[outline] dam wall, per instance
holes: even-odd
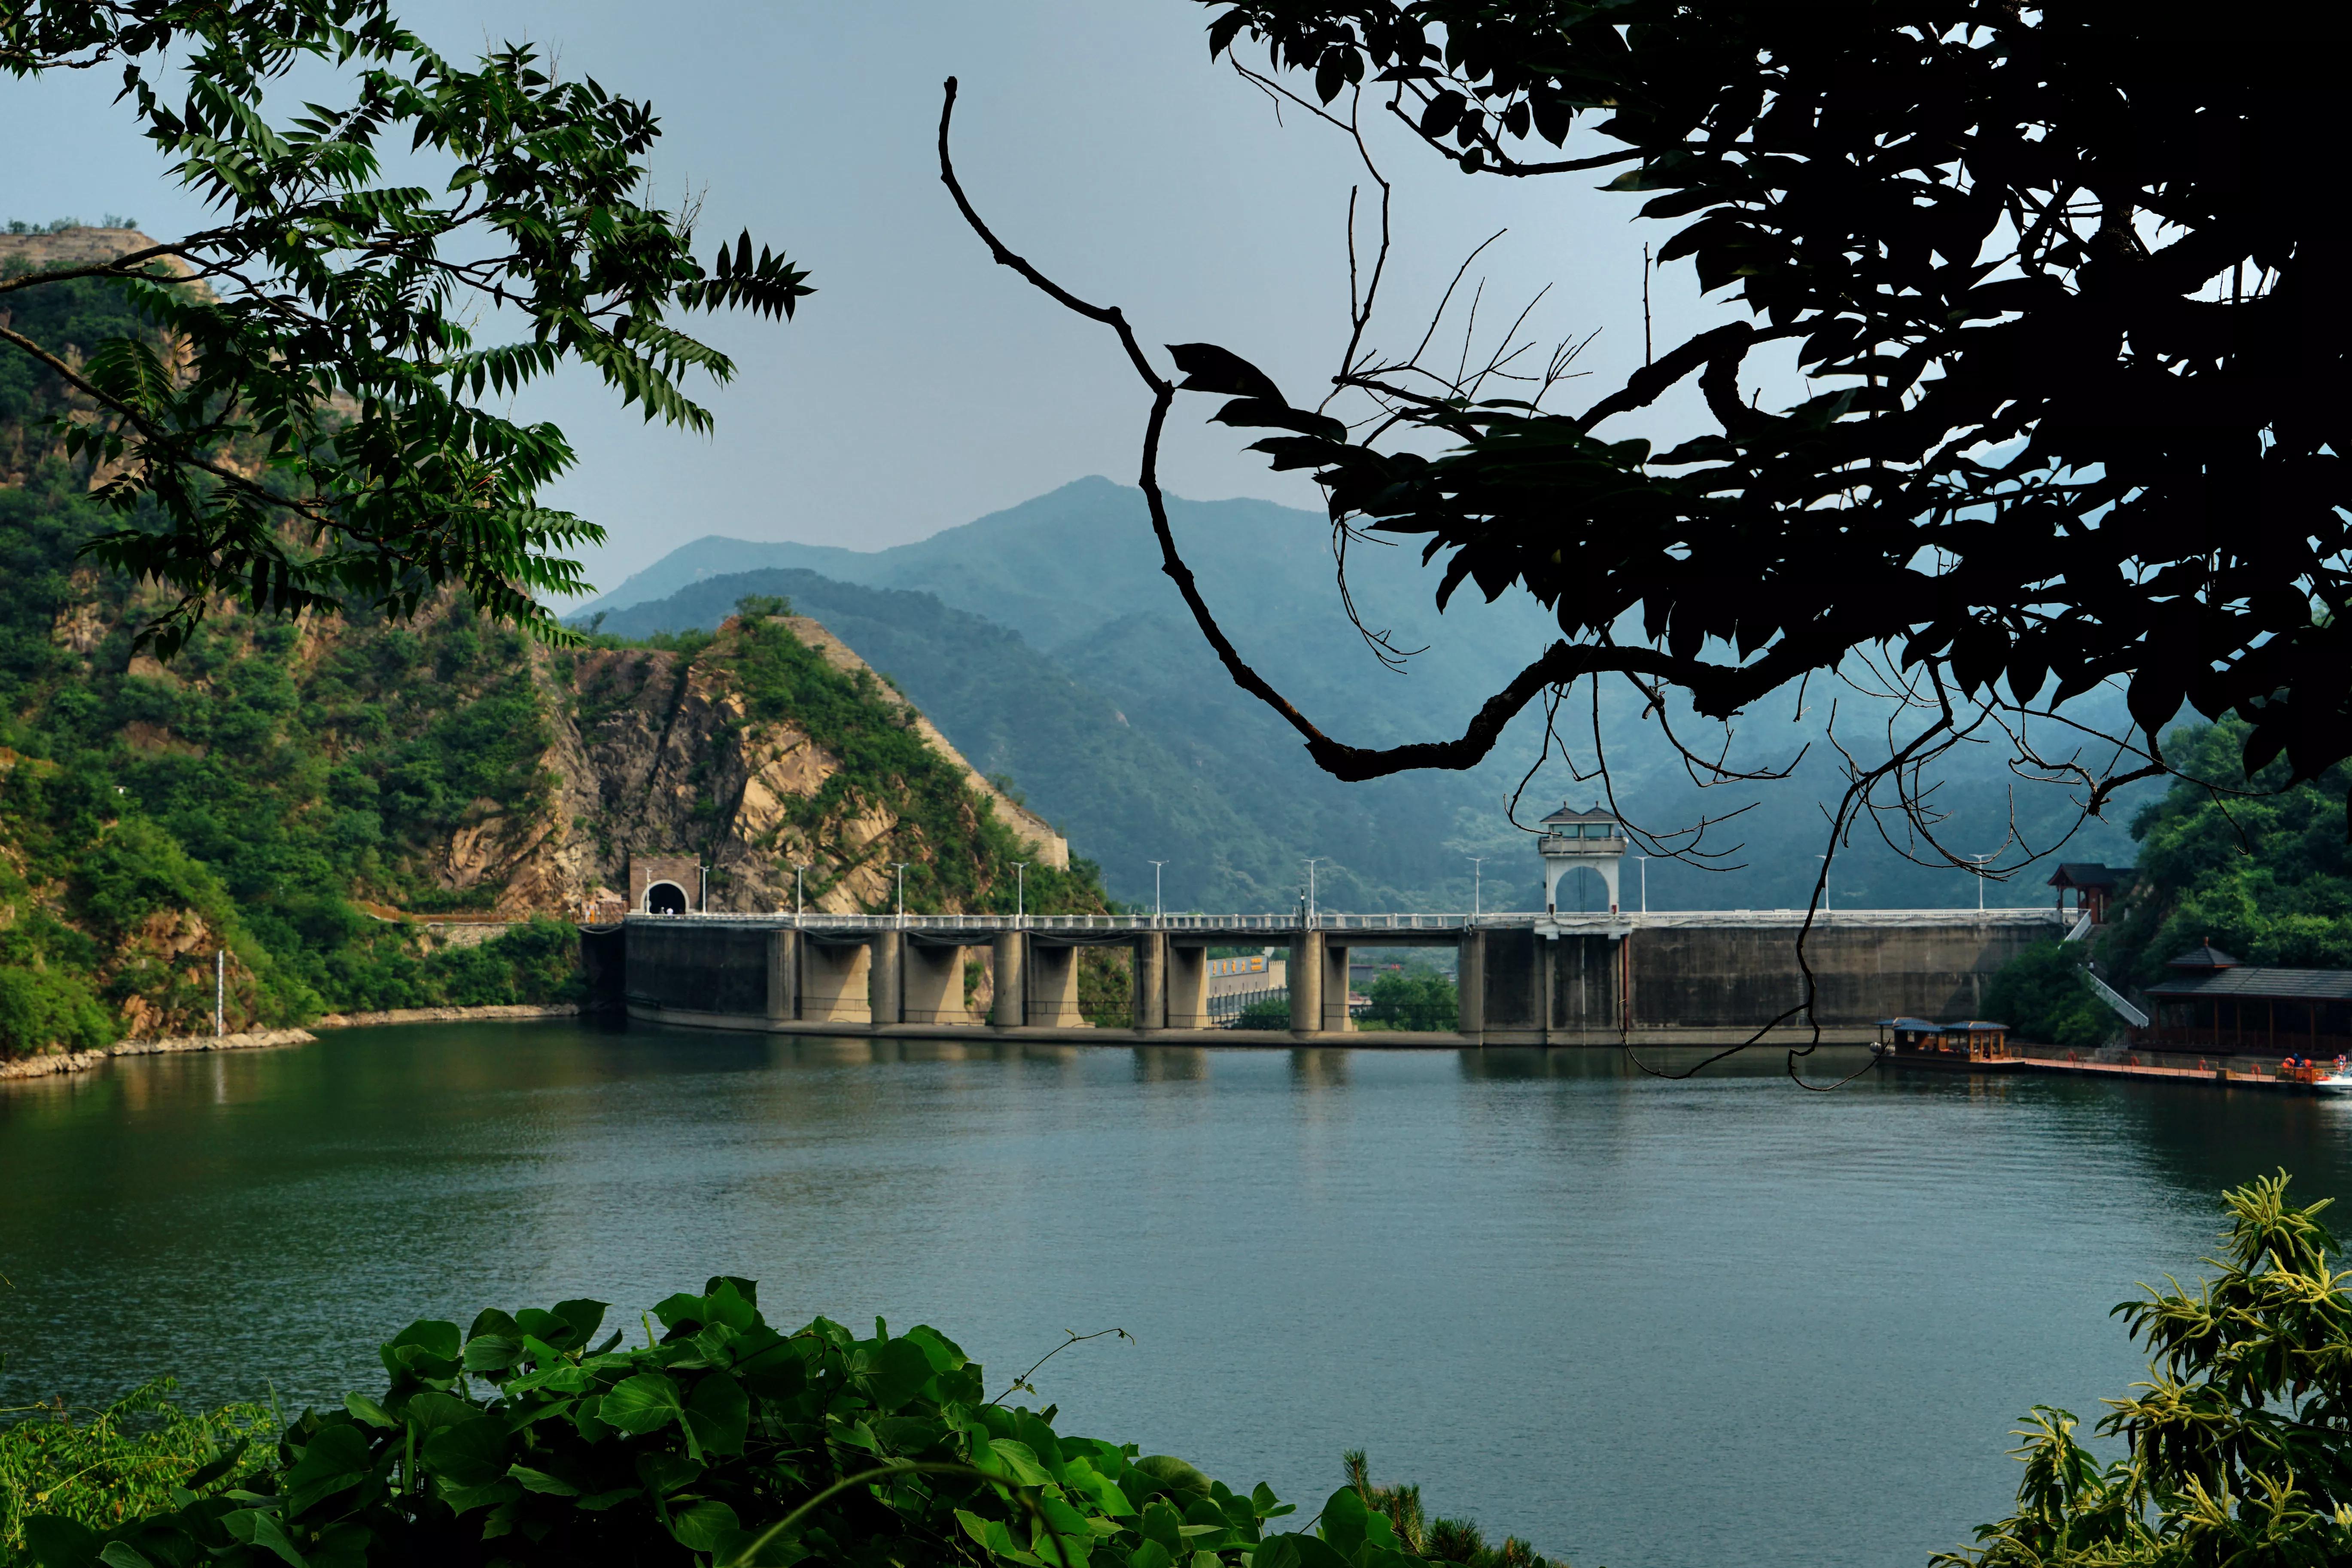
[[[681,1026],[763,1032],[1247,1043],[1349,1035],[1363,1045],[1713,1045],[1737,1043],[1769,1027],[1771,1038],[1861,1044],[1875,1038],[1877,1019],[1906,1016],[1948,1021],[1978,1016],[1991,975],[2027,947],[2063,934],[2062,918],[2050,910],[1840,911],[1817,913],[1808,931],[1801,911],[1714,911],[1653,914],[1339,917],[1101,918],[1031,925],[998,917],[831,918],[808,926],[790,916],[630,916],[621,926],[617,966],[608,949],[599,959],[632,1017]],[[1458,954],[1460,1016],[1455,1032],[1378,1035],[1359,1029],[1346,1005],[1348,963],[1358,949],[1450,948]],[[1205,1027],[1202,954],[1208,946],[1287,943],[1291,1027],[1250,1032]],[[1124,945],[1134,952],[1132,1028],[1093,1029],[1076,1014],[1075,950],[1085,945]],[[968,959],[985,966],[993,1000],[984,1014],[963,1006],[955,976]]]

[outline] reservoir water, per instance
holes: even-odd
[[[756,1277],[772,1321],[931,1322],[1007,1380],[1074,1331],[1128,1330],[1061,1353],[1034,1378],[1066,1431],[1134,1442],[1312,1505],[1338,1483],[1342,1449],[1369,1447],[1375,1479],[1419,1480],[1428,1503],[1588,1568],[1917,1564],[2003,1510],[2015,1488],[2012,1419],[2038,1401],[2092,1416],[2145,1369],[2107,1308],[2210,1251],[2221,1187],[2284,1164],[2307,1196],[2352,1187],[2352,1107],[2207,1089],[1867,1073],[1836,1093],[1806,1093],[1780,1076],[1777,1053],[1679,1083],[1643,1078],[1614,1053],[1066,1048],[780,1040],[542,1024],[351,1031],[298,1049],[122,1060],[90,1075],[0,1084],[0,1406],[55,1394],[87,1403],[166,1373],[195,1401],[277,1397],[288,1410],[381,1384],[373,1347],[411,1321],[590,1295],[615,1303],[617,1321],[714,1272]]]

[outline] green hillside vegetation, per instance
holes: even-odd
[[[2245,963],[2352,969],[2352,858],[2347,858],[2347,802],[2352,773],[2340,763],[2315,779],[2289,786],[2289,763],[2281,757],[2248,779],[2241,762],[2247,726],[2234,720],[2176,731],[2168,739],[2168,753],[2181,773],[2220,787],[2180,782],[2139,812],[2131,829],[2139,842],[2137,880],[2103,953],[2128,979],[2145,984],[2162,976],[2166,960],[2208,939]]]
[[[2347,800],[2352,775],[2341,763],[2315,779],[2290,785],[2284,758],[2248,778],[2241,765],[2247,726],[2231,721],[2179,728],[2167,736],[2167,753],[2186,777],[2138,811],[2131,828],[2139,844],[2136,880],[2094,949],[2053,942],[2030,949],[2003,968],[1986,992],[1985,1012],[2033,1041],[2089,1050],[2113,1038],[2121,1026],[2084,979],[2084,962],[2095,960],[2111,984],[2124,990],[2165,979],[2167,960],[2209,941],[2243,963],[2292,967],[2352,968],[2352,863],[2347,863]]]
[[[1026,804],[1090,853],[1109,847],[1182,857],[1191,900],[1222,910],[1286,903],[1296,867],[1264,823],[1212,784],[1201,770],[1132,725],[1111,700],[1008,627],[945,605],[934,594],[857,586],[800,569],[776,568],[707,579],[659,602],[613,611],[600,622],[603,633],[671,639],[720,625],[745,595],[784,596],[891,677],[982,773],[1018,779]]]
[[[356,613],[337,624],[214,614],[167,668],[134,653],[130,627],[146,603],[131,584],[82,566],[77,549],[113,520],[88,498],[89,474],[57,457],[47,421],[67,407],[56,385],[0,357],[0,1055],[100,1046],[121,1037],[210,1031],[215,952],[227,952],[226,1022],[232,1029],[300,1022],[323,1012],[569,1000],[576,996],[576,933],[561,920],[537,919],[476,948],[428,947],[415,926],[362,907],[422,913],[490,911],[501,884],[451,878],[451,844],[488,822],[547,820],[562,782],[543,765],[560,713],[593,720],[597,691],[562,689],[574,664],[535,655],[521,637],[449,600],[408,626]],[[1012,907],[1010,864],[1021,848],[888,706],[818,661],[779,623],[752,622],[724,649],[707,637],[662,640],[741,687],[752,721],[791,716],[848,764],[803,812],[818,817],[850,789],[867,791],[942,851],[910,871],[910,907]],[[135,330],[127,309],[95,288],[35,290],[22,310],[59,315],[44,334]],[[1102,909],[1090,868],[1031,873],[1032,910]]]

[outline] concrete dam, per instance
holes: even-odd
[[[1544,861],[1546,909],[1537,913],[1319,914],[1308,898],[1296,914],[1068,916],[688,913],[684,884],[631,873],[635,910],[614,930],[586,936],[590,984],[635,1018],[678,1026],[774,1033],[1247,1045],[1349,1036],[1358,1045],[1714,1046],[1741,1041],[1801,1006],[1811,973],[1815,1017],[1782,1022],[1768,1038],[1801,1044],[1819,1021],[1823,1043],[1870,1043],[1883,1017],[1976,1017],[1990,976],[2027,947],[2067,933],[2060,910],[1817,911],[1807,933],[1803,911],[1621,912],[1619,875],[1630,837],[1612,812],[1562,807],[1545,818],[1535,846]],[[1349,1007],[1350,959],[1370,950],[1454,948],[1460,1009],[1455,1031],[1360,1031]],[[1219,1028],[1209,1005],[1209,949],[1287,945],[1287,1029]],[[1106,945],[1130,950],[1130,1027],[1097,1029],[1080,1015],[1078,954]],[[1558,909],[1562,881],[1580,872],[1601,882],[1607,911],[1572,914]],[[977,961],[990,997],[983,1016],[968,1004],[967,965]]]
[[[624,998],[630,1017],[668,1025],[772,1033],[1244,1045],[1346,1036],[1357,1045],[1719,1045],[1743,1039],[1803,999],[1797,944],[1802,911],[1574,912],[1477,915],[1066,916],[627,915],[617,931],[590,936],[591,979]],[[1992,974],[2026,947],[2064,934],[2064,917],[2052,910],[1834,911],[1817,913],[1805,946],[1825,1043],[1867,1043],[1881,1017],[1973,1017]],[[1369,950],[1442,947],[1456,951],[1461,1010],[1455,1033],[1360,1031],[1346,1005],[1350,957]],[[1206,1001],[1209,948],[1286,944],[1288,950],[1289,1028],[1281,1031],[1213,1027]],[[1131,952],[1131,1028],[1094,1028],[1078,1014],[1078,953],[1111,944]],[[983,1013],[966,1007],[966,960],[982,963],[990,998]],[[1799,1044],[1811,1028],[1798,1020],[1769,1037]]]

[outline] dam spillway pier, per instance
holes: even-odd
[[[1717,1046],[1742,1040],[1802,1001],[1801,910],[1567,913],[1043,916],[633,913],[601,936],[590,967],[635,1018],[666,1025],[765,1033],[950,1038],[1002,1037],[1079,1043],[1290,1044],[1307,1039],[1370,1046]],[[2064,917],[2048,909],[1816,911],[1805,945],[1824,1044],[1870,1044],[1881,1017],[1974,1016],[1993,973],[2027,947],[2064,934]],[[1349,957],[1366,950],[1436,947],[1457,952],[1459,1014],[1455,1031],[1386,1033],[1360,1030],[1347,1007]],[[1288,1028],[1248,1030],[1214,1026],[1207,996],[1211,946],[1288,946]],[[1131,1026],[1093,1027],[1078,1012],[1078,953],[1087,947],[1118,947],[1131,952]],[[990,985],[984,1012],[966,1005],[966,960],[982,963]],[[1812,1037],[1810,1025],[1785,1025],[1766,1037],[1795,1044]]]

